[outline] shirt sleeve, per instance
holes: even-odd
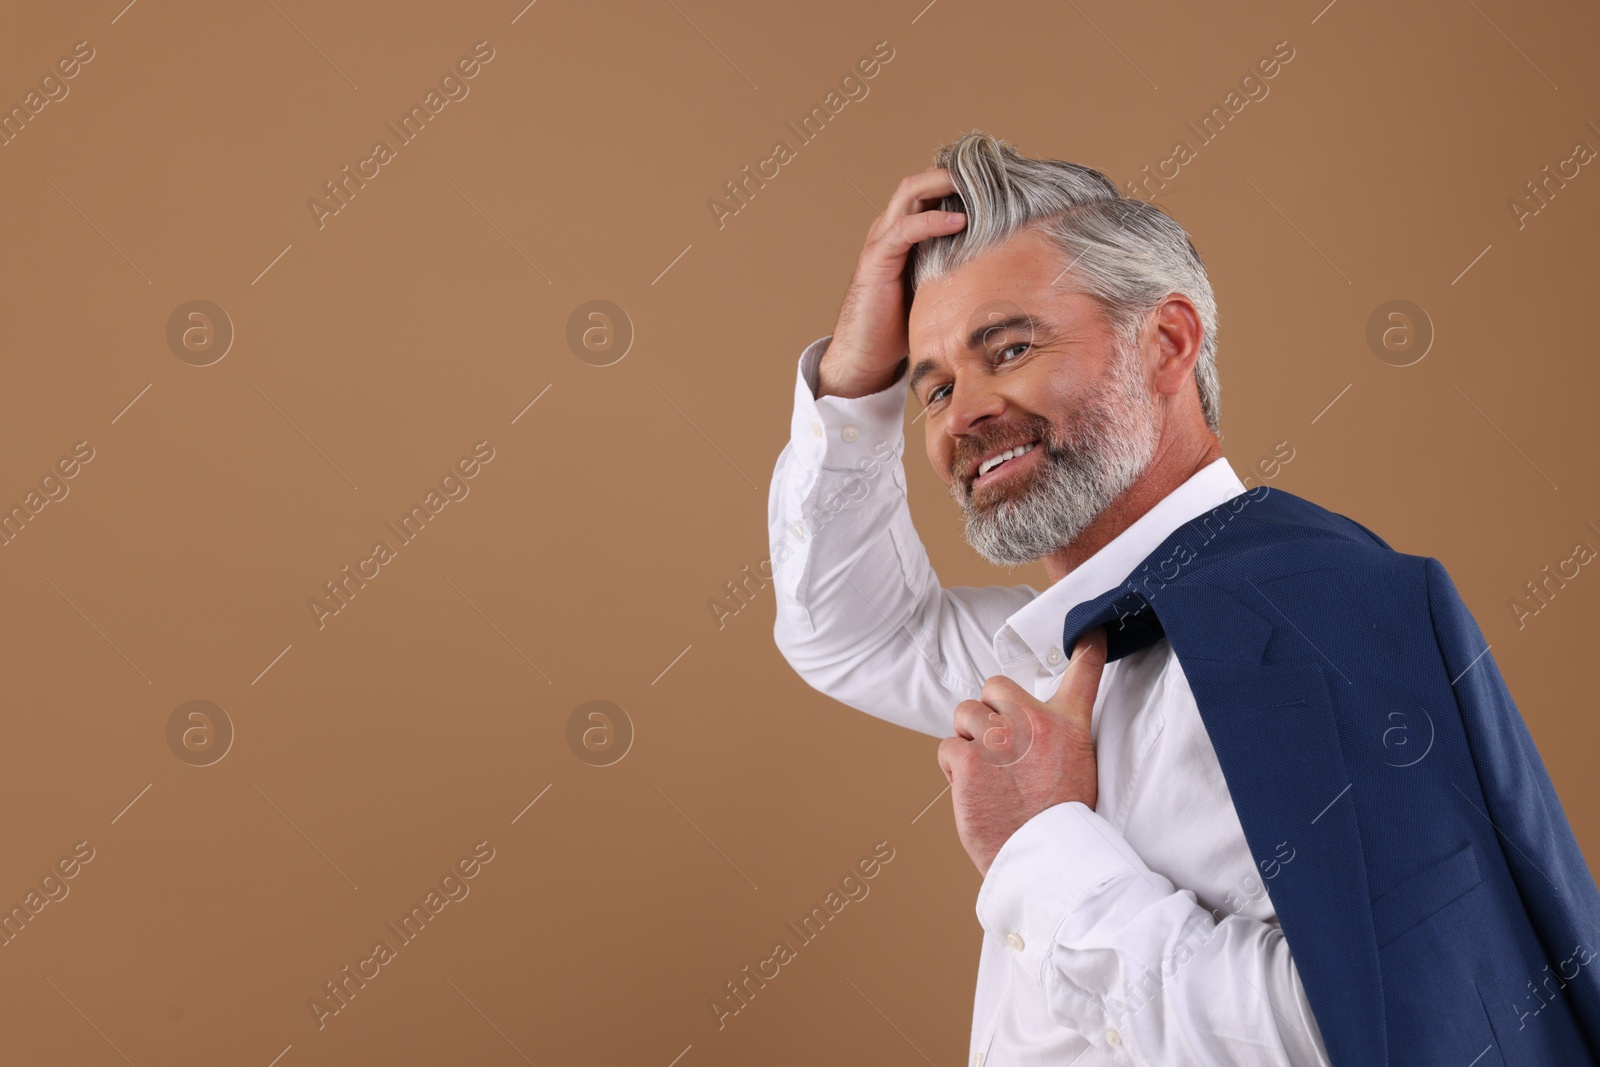
[[[979,695],[985,678],[1001,672],[993,651],[994,634],[1011,614],[1038,594],[1029,586],[941,587],[911,520],[901,459],[905,444],[904,421],[909,382],[905,360],[896,381],[880,392],[854,398],[816,395],[818,366],[832,335],[813,342],[803,351],[796,374],[790,438],[777,459],[768,499],[770,557],[778,602],[773,638],[788,662],[811,686],[858,710],[932,736],[949,736],[956,704]]]
[[[1006,944],[1028,980],[1042,990],[1052,1018],[1078,1032],[1116,1062],[1141,1065],[1183,1064],[1187,1067],[1327,1066],[1326,1051],[1279,925],[1238,914],[1232,898],[1213,914],[1197,903],[1195,895],[1148,868],[1110,823],[1080,802],[1053,805],[1029,820],[1002,846],[985,877],[976,906],[984,930]]]

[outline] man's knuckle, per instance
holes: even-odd
[[[990,698],[1012,695],[1017,689],[1016,684],[1010,679],[1003,675],[994,675],[985,681],[982,691],[983,698],[987,702]]]

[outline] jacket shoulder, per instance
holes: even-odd
[[[1357,521],[1284,490],[1260,488],[1265,492],[1248,491],[1188,523],[1182,531],[1199,563],[1194,572],[1212,571],[1200,580],[1213,583],[1247,577],[1258,582],[1323,570],[1342,570],[1345,584],[1392,580],[1415,582],[1420,593],[1428,558],[1398,552],[1373,531]]]

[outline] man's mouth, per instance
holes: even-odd
[[[972,483],[974,487],[985,484],[1003,475],[1012,468],[1021,465],[1016,462],[1035,449],[1040,442],[1033,440],[996,453],[981,461],[974,470]]]

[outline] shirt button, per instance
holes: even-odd
[[[1021,936],[1015,932],[1011,932],[1006,935],[1006,940],[1009,946],[1014,950],[1020,952],[1024,949],[1024,942]]]
[[[1052,665],[1058,664],[1062,661],[1063,657],[1061,650],[1053,648],[1049,651],[1046,657],[1047,662]]]
[[[977,1052],[973,1058],[973,1067],[981,1067],[984,1059],[984,1052]]]
[[[853,425],[847,425],[842,429],[841,434],[842,438],[847,442],[854,442],[859,436],[859,429]]]
[[[810,426],[813,436],[819,438],[823,436],[823,430],[821,425],[818,421],[812,420]]]
[[[1105,1036],[1107,1044],[1112,1047],[1119,1047],[1122,1043],[1122,1039],[1120,1033],[1115,1029],[1111,1029],[1107,1031]]]
[[[798,523],[791,527],[794,532],[797,539],[804,540],[806,531],[804,526]]]

